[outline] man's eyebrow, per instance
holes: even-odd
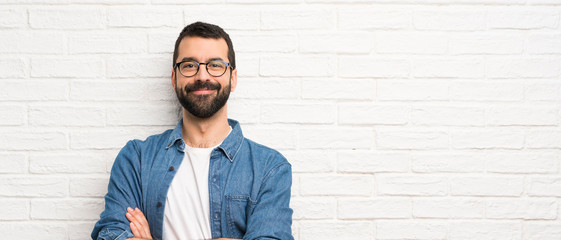
[[[190,61],[201,62],[196,59],[192,57],[184,57],[180,62],[186,61]],[[216,57],[208,59],[208,61],[212,61],[217,60],[225,61],[220,57]]]

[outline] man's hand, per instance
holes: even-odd
[[[142,212],[137,208],[133,209],[129,207],[128,206],[126,216],[127,218],[130,222],[130,227],[133,234],[135,238],[130,238],[133,240],[141,240],[139,239],[146,240],[151,240],[152,238],[147,220]]]

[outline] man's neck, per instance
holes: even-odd
[[[196,148],[207,148],[215,146],[221,142],[228,136],[230,129],[226,113],[226,106],[225,106],[211,117],[203,119],[194,116],[184,109],[183,110],[183,124],[182,129],[183,139],[187,145]]]

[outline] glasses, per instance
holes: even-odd
[[[231,64],[220,60],[216,60],[210,61],[206,63],[199,63],[195,61],[189,60],[191,61],[184,61],[176,63],[175,67],[179,69],[179,71],[183,76],[187,77],[191,77],[197,74],[199,70],[200,65],[206,65],[206,69],[209,74],[214,77],[219,77],[223,75]]]

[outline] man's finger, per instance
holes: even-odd
[[[137,238],[141,237],[141,236],[138,229],[137,229],[135,224],[133,223],[135,222],[131,222],[130,225],[131,230],[135,238]]]
[[[142,229],[144,232],[144,237],[151,237],[149,226],[149,225],[146,218],[142,212],[137,208],[135,208],[136,216],[140,219],[143,229]]]

